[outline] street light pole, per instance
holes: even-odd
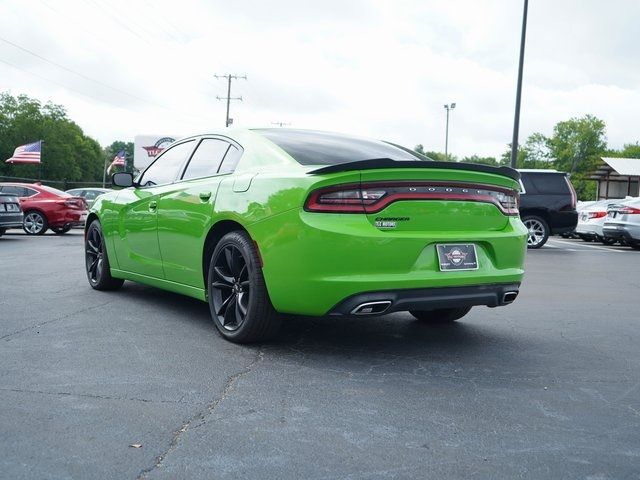
[[[528,0],[524,0],[524,5],[522,25],[519,62],[516,98],[515,114],[513,132],[510,165],[512,168],[516,168],[517,164],[518,143],[520,115],[521,97],[523,70],[523,66],[525,46],[526,32],[528,5]]]
[[[455,109],[456,105],[456,103],[452,103],[450,104],[445,104],[444,107],[446,110],[446,124],[445,145],[445,159],[447,162],[449,158],[448,153],[448,146],[449,124],[449,116],[450,110]]]

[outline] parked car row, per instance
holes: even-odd
[[[74,226],[83,226],[86,220],[89,206],[100,194],[110,191],[109,189],[91,188],[75,189],[65,192],[45,185],[24,183],[0,183],[0,235],[4,234],[8,228],[22,228],[29,235],[42,235],[49,229],[58,234],[63,234],[67,232]]]
[[[580,202],[577,208],[579,217],[576,229],[569,236],[582,239],[587,242],[600,242],[606,245],[613,245],[618,243],[636,248],[640,246],[640,236],[638,230],[640,226],[640,197],[628,197],[624,199],[613,199],[584,202]]]

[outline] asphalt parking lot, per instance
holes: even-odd
[[[517,303],[500,309],[477,308],[455,326],[427,327],[400,313],[375,319],[289,319],[280,337],[270,345],[240,346],[225,342],[216,334],[205,303],[128,282],[120,292],[104,293],[91,290],[84,275],[81,230],[62,236],[27,237],[16,232],[0,239],[0,477],[15,479],[84,478],[216,479],[239,478],[282,479],[484,478],[579,479],[640,478],[640,252],[626,248],[601,246],[574,240],[552,239],[545,248],[528,253],[526,278]]]

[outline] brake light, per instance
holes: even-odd
[[[618,213],[623,214],[640,214],[640,208],[625,206],[618,210]]]
[[[564,176],[565,180],[570,190],[571,196],[571,208],[575,210],[575,209],[577,205],[577,195],[575,190],[570,180],[567,176]]]
[[[416,200],[438,200],[471,201],[495,204],[505,215],[519,216],[517,191],[482,185],[435,182],[381,182],[357,185],[349,184],[322,188],[311,192],[305,204],[305,210],[310,212],[339,213],[377,213],[395,201]]]
[[[606,217],[607,213],[606,211],[597,211],[593,212],[587,212],[588,214],[588,218],[590,219]]]

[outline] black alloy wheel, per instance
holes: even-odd
[[[207,272],[207,291],[211,315],[218,330],[225,339],[238,343],[247,343],[267,340],[276,334],[281,324],[281,318],[272,305],[267,290],[257,246],[245,231],[232,231],[221,238],[209,256],[209,264]]]
[[[219,250],[214,261],[212,278],[214,314],[222,327],[227,330],[234,331],[241,327],[244,322],[248,312],[248,308],[251,292],[247,262],[241,250],[232,243]]]
[[[108,258],[104,243],[104,240],[100,224],[98,220],[94,220],[87,230],[85,241],[85,261],[87,277],[92,288],[99,290],[114,290],[123,286],[124,280],[115,278],[111,276]]]

